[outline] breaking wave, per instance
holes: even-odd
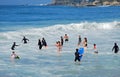
[[[0,33],[1,39],[13,39],[13,37],[17,38],[15,37],[19,38],[24,35],[30,35],[31,37],[36,36],[42,36],[40,37],[44,36],[57,35],[55,34],[59,35],[57,34],[71,33],[76,32],[80,32],[84,30],[104,30],[119,29],[120,27],[120,22],[115,21],[113,22],[100,23],[94,22],[90,23],[90,22],[73,23],[69,24],[59,24],[51,26],[46,27],[42,27],[41,29],[41,27],[37,28],[24,29],[15,31],[4,32]]]

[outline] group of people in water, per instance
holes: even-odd
[[[81,50],[77,48],[75,54],[75,60],[74,58],[75,63],[78,59],[78,62],[80,62],[82,58],[83,54],[82,52],[82,54],[78,51]],[[117,44],[118,43],[114,43],[114,45],[112,49],[112,52],[113,50],[115,54],[116,53],[117,54],[119,50],[119,48]],[[97,49],[96,44],[93,44],[94,53],[98,54],[98,50]],[[86,46],[87,46],[86,42],[85,45]],[[86,41],[86,38],[85,39]],[[79,43],[78,42],[78,44],[79,44]],[[84,50],[83,51],[84,53]]]
[[[13,42],[13,44],[11,48],[12,52],[11,57],[12,62],[14,59],[20,59],[20,57],[14,52],[16,51],[14,51],[16,46],[20,46],[15,43],[17,42]],[[24,44],[28,44],[26,43],[30,40],[28,39],[24,36],[22,40]]]
[[[62,52],[62,48],[64,44],[64,41],[66,44],[69,40],[69,37],[66,33],[63,38],[63,36],[60,37],[60,41],[57,41],[55,45],[60,53],[61,50]],[[88,44],[87,42],[87,38],[85,36],[83,41],[80,35],[78,37],[78,45],[77,43],[78,47],[82,46],[83,48],[87,48]],[[74,54],[75,54],[75,58],[74,60],[76,63],[77,59],[79,63],[80,62],[82,58],[83,54],[82,52],[82,54],[80,53],[78,48],[77,48]],[[46,47],[47,47],[47,43],[44,37],[42,39],[38,39],[38,46],[40,50],[41,50],[43,46]],[[16,59],[20,59],[21,58],[17,55],[16,55],[15,51],[14,51],[16,46],[20,46],[15,43],[17,42],[13,42],[13,44],[11,48],[12,51],[13,49],[12,55],[11,53],[11,57]],[[118,53],[119,49],[118,45],[116,44],[118,43],[114,43],[114,45],[112,49],[113,52],[114,50],[114,53]],[[26,44],[28,43],[29,39],[24,36],[22,40],[23,43]],[[93,44],[94,53],[98,54],[98,52],[96,44]]]
[[[47,43],[45,39],[46,38],[42,38],[42,42],[39,38],[38,43],[39,49],[42,49],[43,46],[47,47]],[[24,36],[22,40],[24,44],[27,44],[29,40],[30,39],[28,39]],[[17,43],[15,42],[13,42],[13,44],[11,48],[11,50],[15,50],[15,47],[20,45],[15,44]]]
[[[24,36],[22,40],[24,44],[28,44],[26,43],[30,40],[28,39]],[[15,50],[15,47],[20,45],[15,44],[17,43],[15,42],[13,42],[13,44],[11,48],[11,50]]]
[[[19,59],[21,58],[17,55],[16,55],[15,51],[14,51],[16,46],[20,46],[15,43],[17,42],[13,42],[13,44],[11,48],[12,52],[11,57],[13,59]],[[41,41],[39,38],[38,43],[39,49],[41,50],[43,46],[47,47],[47,43],[44,37],[43,37]],[[23,44],[27,44],[29,40],[29,39],[24,36],[22,40]]]

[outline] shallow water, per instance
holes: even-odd
[[[75,50],[77,47],[77,34],[80,34],[78,33],[74,33],[74,31],[69,34],[70,40],[68,43],[65,43],[61,52],[62,53],[58,53],[57,50],[58,49],[54,46],[55,42],[52,42],[56,40],[56,42],[58,38],[49,38],[55,35],[57,35],[57,33],[53,33],[55,34],[51,35],[50,31],[47,35],[49,35],[46,40],[47,40],[48,44],[48,47],[41,50],[38,50],[37,44],[37,40],[35,40],[31,38],[31,41],[27,44],[25,45],[19,42],[16,43],[20,43],[20,47],[16,47],[16,53],[20,56],[20,60],[15,60],[15,62],[14,63],[10,61],[10,58],[11,50],[9,49],[11,44],[11,41],[7,41],[1,45],[2,49],[0,56],[1,56],[1,59],[0,64],[1,62],[0,71],[0,76],[9,77],[24,77],[22,76],[31,77],[35,76],[37,77],[41,76],[46,77],[48,76],[51,77],[55,76],[60,77],[79,77],[77,76],[88,77],[92,76],[99,77],[107,77],[105,76],[114,77],[118,77],[119,75],[120,54],[114,54],[111,49],[112,49],[113,44],[114,40],[117,40],[118,44],[120,42],[119,40],[120,36],[117,36],[116,32],[117,33],[119,34],[119,31],[114,29],[113,29],[111,34],[110,35],[111,30],[107,30],[105,31],[101,30],[93,31],[94,30],[87,31],[80,31],[81,35],[87,37],[88,37],[88,47],[86,51],[80,64],[81,65],[74,63],[74,54]],[[99,53],[97,54],[94,53],[92,48],[94,42],[95,44],[96,42],[98,49]],[[30,35],[27,37],[32,37],[32,35]],[[114,38],[112,37],[110,36],[114,36]],[[19,39],[21,38],[18,38],[15,40]],[[8,40],[12,40],[14,39],[10,39]],[[82,33],[87,32],[84,34]],[[55,39],[52,41],[50,40]]]
[[[58,6],[58,7],[50,7],[46,6],[42,7],[41,6],[33,7],[35,6],[29,7],[22,7],[20,6],[15,8],[14,6],[8,8],[14,11],[9,12],[11,13],[7,15],[6,15],[6,11],[10,11],[9,9],[4,6],[1,11],[3,11],[0,13],[3,17],[8,16],[7,19],[0,19],[0,50],[1,48],[0,55],[0,77],[54,77],[80,77],[78,76],[85,77],[118,77],[120,74],[119,75],[120,63],[120,53],[116,54],[112,53],[112,48],[114,44],[114,42],[117,42],[119,46],[120,44],[120,29],[119,14],[115,13],[117,11],[119,12],[118,8],[120,7],[108,7],[109,9],[106,7],[84,8],[62,7]],[[75,63],[74,60],[74,53],[76,48],[80,48],[77,45],[78,39],[78,35],[81,35],[83,41],[84,36],[88,38],[88,47],[85,51],[84,55],[80,64]],[[55,45],[56,41],[60,40],[60,36],[64,36],[64,34],[68,34],[69,38],[69,42],[64,44],[62,50],[59,54]],[[10,56],[12,52],[10,49],[14,41],[20,46],[16,47],[15,50],[16,54],[20,55],[20,59],[13,62],[10,60]],[[44,37],[45,37],[46,40],[48,44],[47,48],[43,47],[43,49],[39,50],[37,45],[38,39]],[[77,19],[77,15],[78,17],[80,12],[82,14],[86,12],[95,12],[95,18],[92,18],[91,15],[84,15],[79,19]],[[46,20],[44,21],[36,22],[40,20],[38,19],[34,21],[31,19],[36,17],[36,12],[39,18],[39,14],[43,15],[43,20]],[[24,35],[30,40],[27,44],[23,44],[22,41],[21,41]],[[97,54],[94,53],[93,46],[94,42],[95,44],[96,42],[99,53]],[[101,15],[97,16],[98,13],[101,13],[107,15],[107,14],[112,18],[110,20],[107,16],[103,16],[103,19],[101,19]],[[53,18],[50,18],[53,22],[49,21],[49,17],[49,15],[47,20],[46,18],[46,14],[50,14],[49,13],[53,14]],[[62,10],[64,15],[65,16],[61,17],[61,13],[59,12],[56,13],[57,10]],[[10,19],[11,15],[16,15],[16,17],[11,18]],[[35,12],[35,13],[30,10],[34,8]],[[21,13],[23,17],[25,14],[25,19],[21,17]],[[38,11],[38,9],[41,9],[45,11]],[[70,13],[71,10],[74,10],[75,12]],[[75,16],[71,16],[75,14],[73,13],[78,14]],[[113,8],[115,9],[115,12],[113,12]],[[47,24],[40,24],[42,23],[46,22],[45,23]],[[56,12],[54,16],[53,12]],[[94,10],[96,10],[97,9],[96,13]],[[104,11],[104,9],[107,9],[107,10]],[[33,16],[34,17],[29,17],[29,16]],[[64,10],[68,10],[68,12],[66,11]],[[26,13],[22,13],[26,11]],[[80,11],[78,11],[79,8]],[[16,20],[16,22],[13,21]],[[20,11],[23,10],[25,11]],[[30,12],[29,14],[27,13]],[[88,19],[83,19],[86,18]],[[64,19],[66,20],[61,20]]]

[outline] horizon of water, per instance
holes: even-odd
[[[114,42],[117,42],[119,46],[120,44],[120,38],[119,33],[120,35],[120,8],[119,6],[101,7],[79,7],[81,8],[76,7],[56,6],[0,6],[0,47],[1,51],[0,58],[0,77],[55,77],[80,77],[78,76],[85,77],[118,77],[120,74],[119,75],[120,61],[120,53],[116,54],[112,53],[112,48],[114,44]],[[80,64],[80,65],[74,63],[74,53],[76,48],[80,48],[77,45],[78,39],[78,35],[81,35],[83,41],[84,36],[88,38],[88,47],[84,54],[83,58]],[[62,50],[59,54],[55,45],[56,41],[60,40],[60,36],[64,36],[64,34],[68,34],[69,38],[69,42],[64,44]],[[15,48],[15,52],[20,56],[20,60],[15,60],[15,63],[11,62],[10,57],[12,50],[10,49],[14,41],[16,43],[21,46],[19,46]],[[39,51],[37,44],[39,37],[40,39],[43,37],[46,39],[48,46],[47,48],[43,47],[43,49]],[[25,36],[30,40],[27,44],[23,44],[21,40],[22,40],[23,36]],[[99,52],[98,54],[94,54],[93,45],[95,43],[97,44],[97,48]]]

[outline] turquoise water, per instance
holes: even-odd
[[[119,77],[120,75],[119,71],[120,67],[120,53],[116,54],[112,53],[112,48],[114,44],[114,42],[117,42],[120,47],[120,44],[120,7],[118,6],[109,6],[91,7],[76,7],[56,6],[0,6],[0,61],[0,77],[55,77]],[[80,65],[74,63],[74,53],[76,48],[80,48],[77,45],[78,39],[78,35],[81,35],[83,41],[84,36],[88,38],[88,46],[87,50],[86,50]],[[68,43],[64,43],[64,45],[60,54],[57,51],[57,49],[55,45],[56,41],[60,40],[60,36],[64,36],[64,34],[68,34],[70,39]],[[13,62],[10,60],[10,56],[12,52],[11,47],[14,41],[16,43],[21,46],[19,46],[15,48],[15,52],[20,56],[20,60],[16,60]],[[48,43],[48,47],[41,50],[39,50],[37,45],[38,39],[44,37]],[[24,35],[25,36],[30,40],[26,45],[21,42],[21,41]],[[99,52],[98,54],[94,54],[93,45],[95,43],[97,44],[97,48]]]

